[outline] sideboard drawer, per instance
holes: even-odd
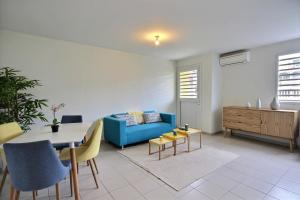
[[[246,123],[235,121],[227,120],[223,120],[223,126],[229,128],[238,130],[247,131],[251,132],[260,133],[261,128],[260,124],[256,124]]]
[[[261,119],[260,112],[255,110],[239,109],[230,109],[224,108],[223,112],[224,121],[229,121],[235,123],[242,123],[250,125],[252,128],[252,125],[259,127],[261,123]]]

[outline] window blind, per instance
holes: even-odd
[[[190,70],[188,71],[184,71],[179,73],[180,91],[180,98],[183,99],[197,99],[198,97],[198,70]]]
[[[300,53],[294,53],[292,54],[282,55],[278,57],[278,89],[277,94],[278,92],[278,98],[280,101],[293,102],[299,102],[300,100]]]

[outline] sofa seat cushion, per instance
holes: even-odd
[[[128,127],[127,126],[125,132],[127,135],[127,142],[128,144],[131,143],[139,142],[155,138],[160,136],[164,133],[172,131],[172,128],[170,124],[163,122],[156,122],[158,123],[144,124]]]

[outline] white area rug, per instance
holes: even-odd
[[[120,150],[119,153],[120,153],[136,164],[160,179],[171,187],[178,191],[193,183],[195,181],[222,166],[230,162],[238,157],[238,155],[232,153],[207,146],[203,146],[201,149],[189,152],[185,151],[187,150],[186,144],[182,144],[177,146],[177,155],[173,157],[173,148],[167,149],[162,152],[162,159],[158,161],[158,153],[148,155],[148,144],[143,144],[135,146],[126,148],[124,150]],[[152,146],[152,151],[156,151],[157,146]]]

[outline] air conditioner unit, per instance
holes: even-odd
[[[248,63],[250,60],[250,51],[248,50],[239,50],[237,51],[225,53],[220,55],[220,59],[219,59],[221,67],[222,66],[224,66],[237,64]]]

